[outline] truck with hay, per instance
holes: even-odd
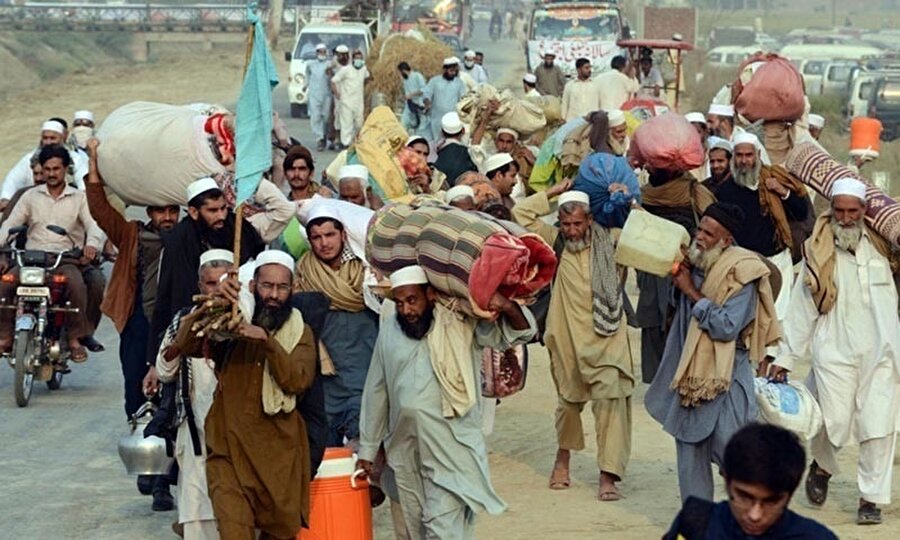
[[[435,34],[456,34],[462,42],[466,42],[472,31],[470,27],[471,0],[391,0],[392,32],[402,32],[423,27]]]
[[[531,13],[527,34],[526,61],[529,71],[533,71],[543,60],[544,54],[551,53],[556,56],[555,62],[568,77],[574,77],[576,60],[583,57],[591,60],[594,75],[608,71],[612,57],[623,53],[616,41],[627,38],[629,31],[617,1],[563,1],[545,0],[535,5]]]

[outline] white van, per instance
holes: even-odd
[[[848,122],[854,118],[862,116],[867,116],[873,87],[878,76],[869,72],[860,72],[850,86],[850,95],[849,93],[846,109],[846,118]]]
[[[307,99],[308,83],[306,79],[307,73],[307,62],[316,59],[315,47],[321,43],[326,45],[330,60],[337,45],[345,45],[352,51],[360,49],[367,58],[372,42],[371,27],[365,23],[349,22],[343,23],[315,23],[304,26],[297,35],[292,52],[285,54],[286,60],[290,61],[290,78],[288,89],[292,117],[307,116]]]
[[[747,47],[743,46],[722,46],[714,48],[707,53],[706,59],[709,66],[715,68],[729,68],[738,66],[745,60],[756,52],[760,50],[760,47],[754,46]]]
[[[853,68],[859,65],[857,61],[839,60],[837,61],[829,62],[826,66],[822,76],[821,89],[819,93],[823,95],[845,95]]]

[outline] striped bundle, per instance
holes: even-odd
[[[543,240],[512,223],[498,220],[481,213],[469,212],[419,200],[412,205],[398,204],[387,206],[375,215],[368,231],[367,258],[372,266],[387,275],[404,267],[417,264],[424,268],[430,283],[436,290],[459,301],[459,307],[470,315],[490,317],[489,303],[492,296],[498,292],[507,298],[527,300],[550,283],[556,266],[556,258],[552,250]]]

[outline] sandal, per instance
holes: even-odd
[[[83,363],[88,359],[88,355],[86,349],[80,346],[75,348],[70,349],[70,360],[77,363]]]
[[[570,488],[570,479],[568,470],[560,467],[554,466],[549,483],[549,488],[552,490],[564,490]]]
[[[616,486],[612,486],[611,488],[601,489],[598,494],[598,500],[604,502],[611,502],[620,500],[622,497]]]
[[[805,489],[808,500],[813,506],[822,506],[827,499],[828,494],[829,482],[831,475],[822,470],[814,459],[810,466],[805,485]]]
[[[867,501],[861,500],[857,515],[857,525],[874,525],[882,523],[882,519],[881,510],[873,503]]]

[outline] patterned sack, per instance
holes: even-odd
[[[856,178],[867,185],[866,197],[867,203],[865,218],[867,225],[896,247],[900,246],[900,204],[863,178],[835,160],[814,143],[804,143],[796,146],[787,156],[784,167],[807,185],[829,200],[834,181],[848,177]]]
[[[778,383],[770,381],[763,377],[755,377],[754,384],[757,404],[759,408],[761,419],[768,423],[777,425],[795,433],[803,440],[807,441],[813,438],[820,430],[823,424],[823,418],[821,410],[816,400],[805,385],[795,382]]]
[[[412,205],[400,204],[390,205],[375,214],[368,230],[367,259],[373,267],[387,275],[406,266],[417,264],[424,268],[430,282],[439,292],[459,300],[459,307],[468,314],[489,318],[488,304],[492,294],[498,292],[511,299],[526,299],[532,297],[549,284],[555,271],[556,257],[544,241],[513,223],[495,219],[485,214],[463,211],[421,198]]]
[[[482,396],[488,398],[504,398],[523,390],[526,381],[528,364],[528,355],[526,346],[520,345],[504,351],[484,347],[482,366]]]

